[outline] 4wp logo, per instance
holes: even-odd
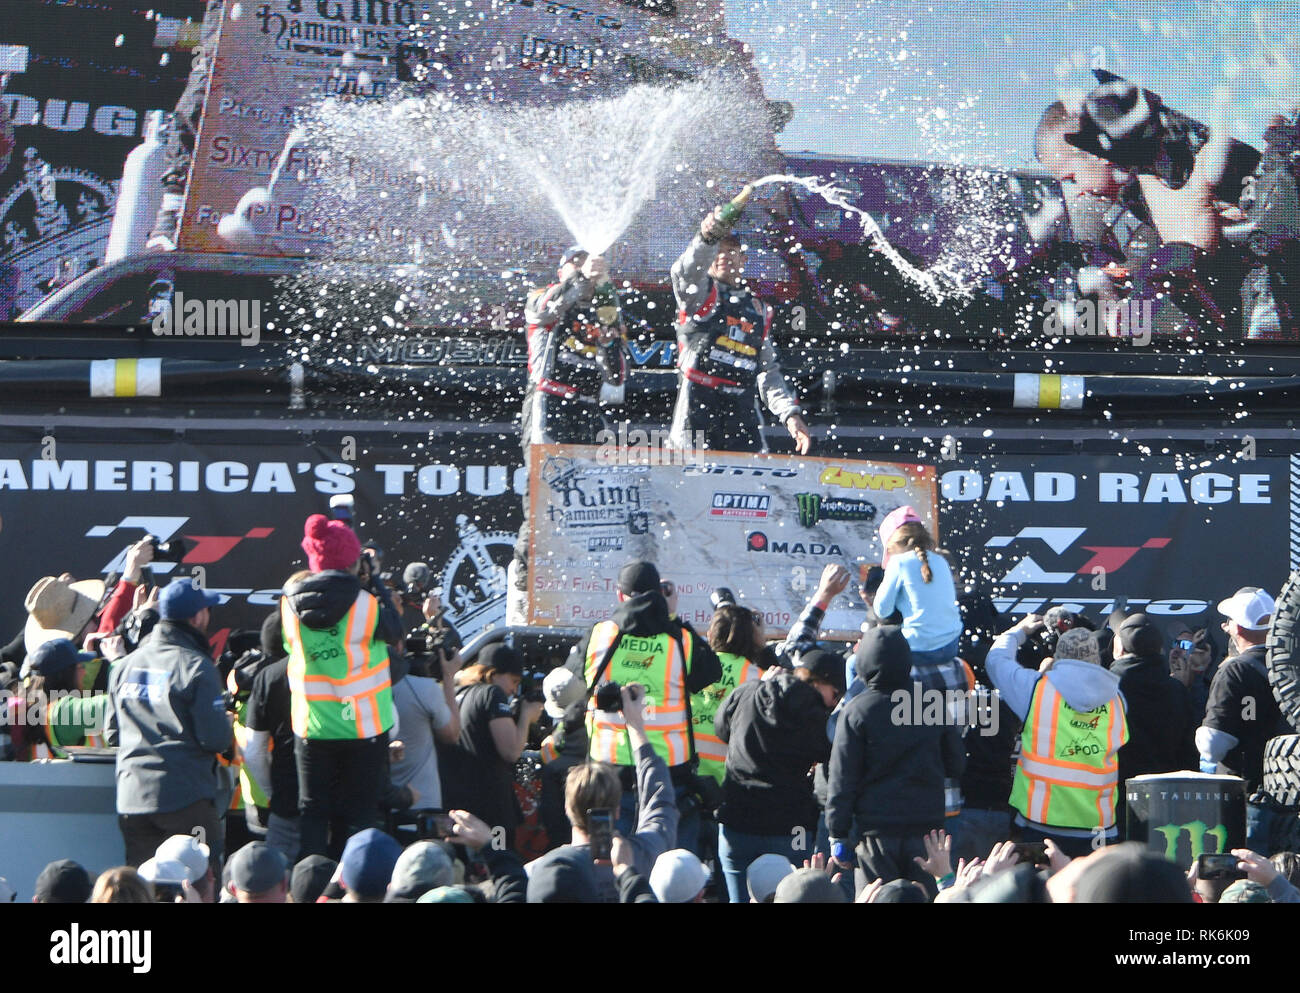
[[[188,566],[205,566],[222,560],[242,541],[267,538],[275,531],[272,527],[254,527],[239,535],[202,535],[187,533],[181,534],[181,529],[190,521],[189,517],[148,516],[127,516],[116,524],[92,526],[84,535],[89,538],[109,537],[119,530],[135,531],[153,535],[161,544],[183,537],[185,550],[180,562],[153,561],[150,566],[155,573],[170,573],[179,563]],[[124,547],[100,571],[105,573],[122,571],[126,552]]]
[[[1004,584],[1028,584],[1061,585],[1069,583],[1078,576],[1094,576],[1094,588],[1105,589],[1105,577],[1118,571],[1142,551],[1164,549],[1172,539],[1165,537],[1151,537],[1136,545],[1095,545],[1078,543],[1088,529],[1081,527],[1027,527],[1012,535],[995,535],[985,542],[985,547],[1002,548],[1020,542],[1038,541],[1047,546],[1060,560],[1080,560],[1063,571],[1045,568],[1033,555],[1025,555],[1014,562],[998,582]]]

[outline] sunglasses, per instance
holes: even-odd
[[[1206,650],[1210,647],[1209,643],[1204,639],[1195,641],[1187,639],[1179,639],[1175,642],[1176,646],[1188,652]]]

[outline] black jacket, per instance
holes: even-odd
[[[961,776],[966,759],[960,726],[952,725],[915,725],[894,719],[896,710],[904,712],[891,698],[898,690],[906,694],[905,712],[909,715],[917,711],[912,702],[911,653],[900,627],[876,627],[865,633],[857,651],[857,673],[866,685],[865,691],[853,699],[840,715],[831,757],[826,822],[831,838],[851,839],[855,820],[860,834],[915,835],[943,825],[945,813],[944,778]]]
[[[346,571],[330,570],[310,574],[302,579],[285,585],[284,592],[291,609],[304,626],[314,630],[321,630],[331,627],[343,618],[354,604],[361,587],[357,577]],[[375,639],[396,645],[402,641],[405,633],[400,616],[385,590],[380,598],[379,618]]]
[[[1167,661],[1161,656],[1124,655],[1111,664],[1110,671],[1119,677],[1119,689],[1125,700],[1125,712],[1130,738],[1118,753],[1120,785],[1135,776],[1198,769],[1194,739],[1196,723],[1187,689],[1169,674]]]
[[[829,712],[816,688],[783,671],[770,678],[744,683],[729,695],[715,716],[715,733],[729,745],[718,821],[740,832],[769,835],[788,834],[794,827],[815,828],[819,812],[809,775],[813,765],[828,760],[830,748],[826,733]]]

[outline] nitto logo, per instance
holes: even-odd
[[[1170,538],[1157,537],[1148,539],[1139,545],[1121,546],[1079,546],[1093,555],[1073,571],[1047,571],[1033,557],[1028,555],[1016,562],[998,582],[1004,584],[1035,584],[1058,585],[1069,583],[1078,576],[1111,575],[1119,570],[1143,549],[1162,549],[1170,543]],[[1078,527],[1027,527],[1012,535],[993,536],[985,542],[986,547],[1005,547],[1016,541],[1038,540],[1043,542],[1058,555],[1062,555],[1078,541],[1087,529]]]
[[[845,555],[839,545],[816,542],[803,543],[797,542],[770,541],[763,532],[755,531],[746,536],[747,550],[751,552],[771,552],[775,554],[810,556],[841,557]]]

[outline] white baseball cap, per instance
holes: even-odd
[[[746,871],[748,893],[756,903],[768,902],[774,895],[781,880],[794,871],[794,867],[785,856],[773,853],[764,853],[750,863]]]
[[[190,883],[195,883],[204,878],[209,868],[210,850],[208,846],[199,842],[194,836],[186,834],[178,834],[170,837],[160,844],[155,853],[154,862],[178,862],[185,866]]]
[[[1268,629],[1271,618],[1276,608],[1276,603],[1270,594],[1259,588],[1247,587],[1239,590],[1231,597],[1217,604],[1217,610],[1243,629],[1254,631],[1263,631]]]
[[[188,869],[185,864],[174,860],[161,860],[155,857],[145,861],[139,867],[137,871],[142,878],[151,883],[168,883],[179,884],[188,880]]]
[[[585,699],[586,693],[585,686],[570,670],[560,667],[550,671],[544,679],[542,688],[545,700],[544,708],[547,714],[557,720],[569,719],[576,716],[575,710]]]
[[[660,854],[650,874],[650,885],[660,903],[690,903],[699,895],[708,882],[709,874],[697,856],[685,849],[676,849]]]

